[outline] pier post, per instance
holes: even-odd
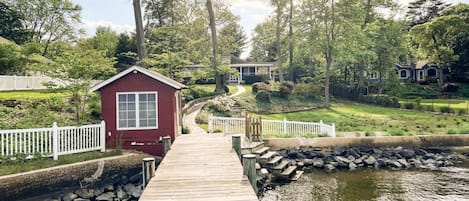
[[[146,187],[146,186],[149,182],[151,178],[155,176],[155,158],[151,157],[147,157],[149,158],[144,158],[143,157],[142,168],[143,186]]]
[[[170,149],[171,145],[171,138],[170,136],[167,136],[163,137],[163,156],[165,156]]]
[[[238,156],[239,159],[241,155],[241,136],[237,135],[238,136],[232,136],[232,148],[234,149]]]
[[[243,155],[243,174],[247,176],[256,194],[258,193],[257,184],[256,176],[257,178],[256,171],[256,155],[252,154],[245,154],[247,155]]]

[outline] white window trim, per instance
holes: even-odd
[[[142,92],[117,92],[116,95],[116,130],[120,131],[127,130],[145,130],[158,129],[158,119],[159,121],[158,104],[159,100],[158,99],[158,92],[156,91],[144,91]],[[136,127],[130,127],[120,128],[119,121],[119,100],[118,96],[122,94],[135,94],[136,108]],[[140,127],[139,116],[139,94],[155,94],[156,110],[156,126],[152,127]]]

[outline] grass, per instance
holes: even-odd
[[[70,155],[59,156],[59,160],[55,161],[51,158],[47,158],[37,159],[22,161],[3,163],[3,161],[0,165],[0,176],[5,175],[13,174],[35,170],[40,169],[61,165],[69,164],[79,162],[96,159],[113,156],[120,155],[121,151],[117,149],[111,151],[102,153],[97,151]]]
[[[421,99],[421,101],[420,105],[423,106],[430,106],[431,108],[432,104],[435,111],[440,111],[441,106],[442,107],[450,107],[451,109],[462,110],[468,110],[469,106],[469,101],[464,99]],[[404,99],[399,101],[402,105],[406,103],[414,103],[415,106],[416,104],[415,100],[409,99]]]
[[[57,97],[58,98],[66,98],[70,97],[70,94],[68,93],[58,91],[58,92],[47,90],[26,90],[24,91],[1,91],[0,94],[0,100],[41,100],[53,98]]]
[[[330,109],[317,109],[303,112],[299,112],[280,114],[262,115],[262,119],[271,119],[280,120],[285,117],[289,120],[315,122],[323,121],[328,124],[335,123],[337,131],[355,132],[360,131],[370,132],[379,131],[385,131],[390,135],[420,135],[447,134],[449,129],[451,134],[455,131],[458,133],[464,133],[469,130],[465,125],[469,125],[469,117],[465,116],[452,116],[436,114],[425,112],[383,107],[376,106],[346,101],[340,101],[334,104]]]
[[[234,100],[242,107],[249,111],[257,113],[282,113],[286,111],[295,111],[302,110],[308,108],[312,108],[317,107],[322,104],[322,100],[316,99],[310,99],[302,97],[292,95],[287,98],[283,98],[272,96],[272,103],[268,104],[269,103],[258,103],[255,98],[255,94],[252,93],[252,85],[243,85],[246,90],[242,95],[235,97],[234,96]]]

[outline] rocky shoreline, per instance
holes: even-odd
[[[118,178],[113,181],[98,187],[94,186],[80,188],[74,191],[66,191],[44,199],[42,198],[30,198],[26,200],[62,201],[112,201],[116,200],[123,201],[137,201],[141,195],[143,191],[142,180],[142,174],[141,172],[129,177],[125,176],[125,175]]]
[[[310,148],[286,149],[276,150],[280,155],[291,160],[293,163],[307,172],[318,170],[329,172],[337,170],[354,170],[358,168],[393,169],[406,169],[410,168],[425,169],[434,169],[439,167],[452,166],[463,162],[469,159],[469,153],[459,153],[448,150],[439,149],[405,148],[401,147],[389,148],[376,148],[354,147],[348,148],[338,147],[332,148]]]

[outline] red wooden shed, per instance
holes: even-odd
[[[101,97],[102,117],[106,124],[106,146],[112,148],[119,145],[126,149],[132,149],[155,155],[162,156],[162,144],[158,143],[159,137],[170,136],[173,142],[182,129],[181,89],[186,88],[186,86],[156,72],[138,66],[134,66],[98,84],[90,89],[92,91],[100,91]]]

